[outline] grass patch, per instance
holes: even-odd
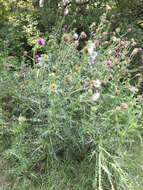
[[[40,174],[36,176],[37,178],[37,183],[36,185],[35,180],[32,180],[32,173],[31,175],[31,179],[28,178],[24,176],[22,176],[16,179],[16,178],[12,176],[9,172],[11,168],[4,169],[3,170],[1,165],[1,170],[0,185],[0,190],[20,190],[18,189],[24,190],[28,190],[26,189],[33,190],[67,190],[93,190],[93,182],[95,174],[95,167],[94,162],[90,163],[86,160],[85,160],[80,163],[76,162],[73,163],[71,162],[64,163],[60,162],[56,162],[52,164],[53,166],[49,168],[45,174]],[[143,147],[140,145],[134,145],[127,153],[126,160],[125,158],[122,162],[122,167],[128,171],[130,176],[131,179],[132,177],[132,190],[143,190],[143,180],[142,182],[143,176]],[[6,165],[10,167],[8,163]]]

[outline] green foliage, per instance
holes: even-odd
[[[100,25],[96,29],[94,24],[89,28],[94,37],[87,41],[85,47],[79,52],[73,45],[73,32],[69,33],[63,35],[59,44],[56,35],[46,41],[45,47],[38,44],[39,36],[33,38],[37,41],[31,41],[31,47],[34,43],[33,50],[26,55],[21,56],[21,61],[19,64],[15,55],[9,62],[7,59],[10,52],[4,41],[5,51],[1,53],[1,63],[0,67],[1,81],[0,85],[1,109],[2,118],[1,121],[1,144],[9,139],[7,143],[3,148],[3,157],[11,161],[12,167],[11,173],[18,177],[29,177],[37,181],[39,175],[48,170],[50,163],[70,161],[80,163],[85,160],[94,164],[95,170],[95,176],[93,182],[94,189],[100,188],[107,189],[122,189],[126,187],[131,187],[129,182],[128,173],[122,169],[118,162],[125,154],[124,150],[133,144],[136,140],[141,138],[141,123],[140,119],[142,115],[142,99],[136,98],[137,89],[130,84],[130,74],[128,71],[129,62],[134,55],[134,51],[129,60],[125,58],[131,51],[130,45],[132,42],[121,37],[116,36],[107,42],[108,36],[106,32],[110,26],[105,14],[102,15]],[[82,43],[82,32],[77,39]],[[35,55],[40,53],[42,52],[39,59],[35,59]],[[33,64],[28,63],[32,60]],[[28,57],[33,54],[33,57]]]
[[[114,190],[133,189],[131,179],[128,168],[123,167],[122,163],[127,155],[127,150],[137,141],[142,141],[142,115],[143,97],[139,88],[141,82],[140,78],[133,75],[130,69],[139,65],[136,59],[141,60],[142,53],[141,48],[141,32],[134,28],[132,23],[128,22],[124,16],[121,21],[121,17],[124,13],[115,14],[121,5],[114,6],[112,11],[108,4],[107,8],[104,1],[95,3],[92,1],[86,2],[82,1],[72,1],[71,6],[60,1],[49,1],[45,3],[43,8],[36,6],[33,1],[23,2],[10,1],[6,3],[9,8],[8,11],[14,9],[13,13],[8,12],[7,17],[9,34],[1,33],[0,62],[0,134],[1,158],[10,164],[9,171],[10,175],[14,175],[19,180],[28,178],[42,185],[44,178],[48,171],[56,170],[53,166],[55,164],[66,168],[66,164],[69,163],[73,166],[71,172],[75,173],[74,168],[81,166],[84,171],[89,164],[89,176],[83,175],[84,181],[75,189],[110,189]],[[57,184],[51,184],[55,182],[54,181],[51,173],[51,181],[48,181],[49,189],[53,185],[53,189],[57,189]],[[62,189],[65,182],[64,179],[59,186]],[[70,178],[68,189],[73,182]],[[24,181],[23,188],[28,188]],[[132,32],[137,32],[136,36],[133,36]],[[69,172],[70,168],[66,170]]]

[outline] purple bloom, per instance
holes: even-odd
[[[11,119],[14,121],[16,121],[16,118]]]
[[[115,50],[113,50],[113,52],[116,56],[117,55],[117,51]]]
[[[66,32],[66,28],[62,28],[62,32],[65,33]]]
[[[18,78],[21,78],[23,76],[20,74],[18,74]]]
[[[128,109],[128,105],[127,104],[123,104],[123,108],[126,109]]]
[[[110,65],[108,66],[112,65],[112,63],[109,59],[109,61],[107,61],[107,65]]]
[[[25,68],[24,67],[23,72],[27,72],[27,69]]]
[[[38,60],[40,56],[38,55],[35,56],[36,60]]]
[[[64,28],[67,29],[69,27],[66,25],[64,25]]]
[[[132,29],[130,28],[128,28],[129,33]]]
[[[13,57],[8,57],[8,60],[9,62],[12,58]]]
[[[114,72],[112,68],[110,68],[110,72]]]
[[[25,49],[24,54],[24,55],[28,55],[26,54],[28,53]]]
[[[8,69],[9,65],[7,64],[6,63],[5,68]]]
[[[44,46],[45,44],[45,40],[41,38],[40,38],[38,42],[40,46],[41,45]]]
[[[92,63],[94,63],[94,59],[91,58],[90,61],[90,63],[94,64]]]
[[[85,39],[86,37],[87,39],[87,34],[84,32],[82,32],[81,35],[81,37]]]

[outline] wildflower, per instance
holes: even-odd
[[[69,42],[70,40],[70,35],[69,34],[65,34],[63,37],[63,38],[65,42]]]
[[[103,87],[106,86],[107,83],[104,79],[103,81],[102,79],[101,84]]]
[[[52,68],[53,73],[54,72],[58,71],[57,70],[57,69],[54,65]]]
[[[108,5],[107,4],[107,10],[109,11],[113,9]]]
[[[95,40],[95,43],[98,47],[99,45],[99,40]]]
[[[23,122],[27,119],[25,117],[21,116],[19,116],[18,120],[19,122]]]
[[[13,57],[8,57],[8,60],[9,62],[12,58]]]
[[[78,14],[75,12],[73,12],[73,16],[76,16]]]
[[[113,40],[111,41],[117,41],[117,39],[114,35],[111,39]]]
[[[52,89],[56,89],[56,85],[52,85]]]
[[[104,44],[107,45],[109,44],[109,41],[105,41]]]
[[[101,87],[101,83],[97,78],[97,80],[92,82],[92,87],[99,88]]]
[[[20,74],[18,74],[17,77],[20,78],[23,76]]]
[[[14,121],[16,121],[16,118],[11,119]]]
[[[86,37],[87,39],[87,34],[84,32],[82,32],[81,35],[81,37],[85,39]]]
[[[111,64],[112,66],[112,62],[109,60],[109,62],[108,60],[106,64],[110,66]]]
[[[100,95],[98,92],[96,93],[91,96],[91,100],[93,101],[97,101],[99,99]]]
[[[43,7],[44,5],[44,0],[40,0],[39,3],[39,7]]]
[[[116,55],[117,55],[117,51],[115,50],[113,50],[113,54]]]
[[[74,71],[78,71],[79,69],[80,68],[76,67],[75,66]]]
[[[142,48],[138,48],[138,51],[142,51]]]
[[[90,63],[94,64],[92,63],[94,63],[94,59],[90,59]]]
[[[72,78],[73,77],[70,76],[66,77],[66,82],[72,82]]]
[[[121,112],[121,107],[119,107],[117,108],[118,112]]]
[[[62,32],[65,33],[66,32],[66,28],[62,28]]]
[[[110,72],[113,72],[113,70],[114,69],[110,68]]]
[[[67,29],[68,27],[68,25],[64,25],[64,28]]]
[[[44,46],[45,44],[45,40],[41,38],[40,38],[38,42],[40,46],[41,45]]]
[[[137,98],[139,99],[143,99],[143,96],[142,95],[138,95]]]
[[[23,72],[27,72],[27,69],[25,68],[24,67]]]
[[[64,13],[66,16],[69,12],[70,11],[66,8],[64,12]]]
[[[35,55],[36,60],[38,60],[40,56],[39,55]]]
[[[128,28],[129,33],[132,29],[130,28]]]
[[[64,6],[65,5],[67,4],[71,1],[67,0],[62,0]]]
[[[91,57],[94,61],[97,56],[97,52],[95,51],[94,50],[91,56]]]
[[[105,36],[107,35],[107,32],[103,32],[102,35]]]
[[[8,69],[9,65],[7,64],[6,63],[5,68]]]
[[[131,92],[134,92],[139,90],[133,86],[130,86],[129,89]]]
[[[115,31],[118,33],[120,33],[120,28],[116,28]]]
[[[73,39],[78,39],[78,34],[76,33],[73,34]]]
[[[28,55],[26,54],[28,53],[25,49],[24,54],[24,55]]]
[[[126,109],[128,109],[128,105],[127,104],[123,104],[123,108]]]
[[[87,47],[86,49],[87,53],[89,53],[91,56],[94,52],[94,50],[95,46],[94,43],[90,43]]]

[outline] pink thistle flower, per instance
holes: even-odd
[[[40,44],[38,45],[44,46],[45,44],[45,40],[41,38],[40,38],[38,42]]]
[[[108,66],[112,65],[112,63],[109,59],[109,61],[107,61],[107,65],[110,65]]]
[[[108,11],[111,11],[112,9],[113,8],[108,5],[107,8]]]
[[[94,63],[94,59],[90,59],[90,63],[94,64],[92,63]]]
[[[64,28],[67,29],[69,27],[66,25],[64,25]]]
[[[38,60],[40,56],[39,55],[35,55],[36,60]]]
[[[11,119],[14,121],[16,121],[16,118]]]
[[[142,51],[142,48],[138,48],[138,51]]]
[[[5,68],[8,69],[9,65],[7,64],[6,63]]]
[[[77,47],[75,46],[75,42],[73,42],[73,48]]]
[[[25,68],[24,67],[23,72],[27,72],[27,69]]]
[[[8,57],[8,60],[9,62],[12,58],[13,57]]]
[[[99,45],[99,40],[96,40],[95,43],[98,47]]]
[[[112,68],[110,68],[110,72],[114,73],[112,72],[114,72]]]
[[[28,55],[26,54],[28,53],[25,49],[24,54],[24,55]]]
[[[62,32],[65,33],[66,32],[66,28],[62,28]]]
[[[123,108],[126,109],[128,109],[128,105],[127,104],[123,104]]]
[[[56,45],[56,42],[54,40],[53,44]]]
[[[17,77],[20,78],[23,76],[20,74],[19,73]]]
[[[128,28],[128,32],[129,32],[133,29],[130,28]]]
[[[90,97],[92,101],[97,101],[99,99],[100,95],[98,92],[94,94]]]
[[[64,12],[64,13],[66,16],[69,12],[68,8],[66,8]]]
[[[117,55],[117,51],[115,50],[113,50],[113,54]]]
[[[121,112],[121,107],[119,107],[117,108],[118,112]]]
[[[82,38],[86,39],[87,38],[87,34],[84,32],[82,32],[81,35]]]

